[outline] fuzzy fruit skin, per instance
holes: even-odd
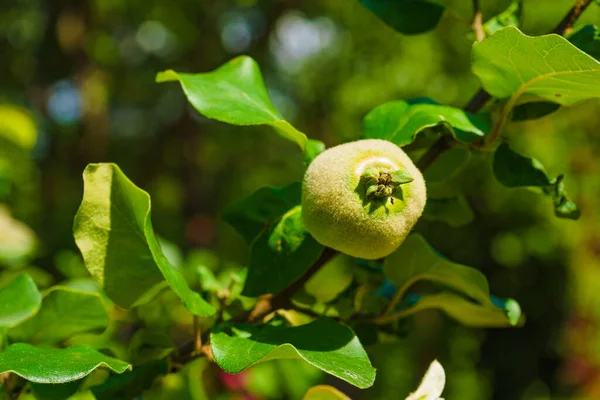
[[[378,259],[387,256],[399,247],[423,212],[426,201],[426,188],[422,174],[407,155],[396,145],[385,140],[369,139],[343,144],[329,149],[317,156],[309,166],[304,176],[302,192],[302,214],[306,228],[319,243],[357,258],[370,259]],[[411,182],[404,184],[394,191],[394,199],[373,200],[366,197],[366,188],[361,176],[366,168],[375,168],[381,172],[406,171],[415,179]]]

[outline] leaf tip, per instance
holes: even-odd
[[[180,79],[179,78],[178,74],[174,71],[170,69],[164,71],[156,73],[155,81],[156,83],[160,83],[177,81]]]

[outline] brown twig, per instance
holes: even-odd
[[[261,296],[253,309],[248,316],[247,321],[252,322],[259,321],[272,312],[278,309],[284,309],[291,308],[291,299],[306,283],[312,277],[338,252],[327,247],[316,262],[297,280],[283,290],[273,295],[267,295]]]
[[[202,352],[202,345],[201,332],[199,326],[199,320],[198,316],[194,315],[193,318],[194,340],[194,353],[198,354]]]
[[[575,22],[592,2],[592,0],[578,0],[575,5],[571,8],[569,12],[551,33],[555,33],[561,35],[568,35],[572,30]]]
[[[471,25],[474,33],[476,41],[480,42],[485,39],[485,33],[483,25],[483,19],[482,14],[479,3],[479,0],[473,0],[473,7],[474,13],[473,20]]]

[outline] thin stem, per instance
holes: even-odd
[[[387,306],[381,316],[383,317],[392,313],[408,289],[415,283],[417,279],[413,278],[408,280],[396,293],[392,300]]]
[[[422,309],[418,307],[415,306],[391,315],[384,315],[374,318],[369,321],[377,325],[386,325],[400,319],[405,318],[414,314]]]
[[[248,321],[251,322],[258,321],[262,319],[273,311],[279,309],[287,309],[292,306],[291,299],[306,283],[311,278],[330,260],[339,252],[329,248],[325,248],[325,249],[317,261],[297,280],[283,290],[273,295],[266,295],[262,296],[248,316]]]
[[[567,35],[573,30],[573,26],[576,21],[590,4],[592,3],[592,0],[578,0],[568,13],[552,32],[558,34],[562,36]]]
[[[473,20],[471,25],[474,32],[476,41],[480,42],[485,39],[485,33],[483,25],[483,20],[482,13],[480,9],[479,0],[473,0],[473,7],[474,13]]]
[[[194,315],[193,318],[194,340],[194,353],[199,355],[202,351],[202,345],[201,332],[199,326],[199,320],[198,316]]]

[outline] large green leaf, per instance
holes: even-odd
[[[100,294],[80,291],[65,287],[55,286],[45,293],[41,307],[36,315],[9,331],[9,337],[15,341],[23,341],[50,344],[59,342],[79,333],[93,330],[106,328],[109,319],[107,310]]]
[[[411,234],[400,247],[400,248],[385,259],[383,268],[386,275],[398,288],[407,288],[419,281],[426,280],[451,289],[482,304],[491,304],[489,297],[489,288],[487,280],[483,274],[476,269],[454,263],[441,256],[433,250],[423,237],[417,234]]]
[[[510,98],[513,105],[521,95],[529,94],[564,105],[570,105],[589,98],[600,97],[600,63],[590,56],[580,50],[563,37],[554,34],[537,37],[531,37],[523,34],[516,27],[505,27],[481,42],[473,44],[473,72],[479,77],[485,90],[493,96],[501,98]]]
[[[171,265],[163,253],[160,245],[153,231],[150,214],[151,210],[150,196],[144,191],[133,184],[114,163],[89,164],[84,172],[84,196],[74,221],[74,234],[76,242],[83,255],[86,266],[94,278],[116,304],[128,309],[148,296],[163,278],[182,300],[185,306],[195,315],[206,316],[213,315],[216,310],[197,293],[191,290],[181,272]]]
[[[83,379],[58,384],[54,383],[50,384],[46,384],[31,382],[29,385],[35,395],[35,400],[58,400],[71,399],[71,396],[76,393],[83,382]]]
[[[516,187],[539,187],[553,200],[556,216],[563,218],[578,219],[580,215],[580,211],[577,206],[568,196],[565,190],[563,176],[561,175],[555,178],[548,176],[543,165],[537,159],[526,157],[512,150],[508,144],[504,143],[497,148],[494,156],[493,167],[494,174],[496,178],[502,185],[513,188]]]
[[[361,4],[372,12],[385,23],[392,28],[401,33],[408,34],[419,34],[433,29],[438,23],[444,11],[444,7],[439,4],[425,0],[360,0]]]
[[[483,137],[490,128],[489,122],[484,118],[453,107],[423,102],[392,101],[379,106],[372,110],[364,119],[362,134],[363,138],[372,138],[388,140],[399,146],[404,146],[413,142],[417,134],[427,128],[442,126],[448,130],[455,138],[463,142],[472,142]]]
[[[73,346],[65,349],[41,348],[24,343],[17,343],[8,347],[6,351],[0,353],[0,373],[12,372],[32,382],[57,384],[74,381],[83,378],[99,367],[106,367],[118,373],[122,373],[132,367],[127,363],[107,356],[86,345]]]
[[[522,121],[536,119],[543,117],[552,113],[559,109],[560,105],[556,103],[547,101],[536,101],[534,102],[528,102],[521,104],[517,105],[513,110],[511,117],[512,121]]]
[[[244,238],[248,244],[252,243],[265,227],[266,225],[274,223],[289,210],[301,202],[301,183],[294,183],[282,188],[264,187],[259,189],[249,196],[230,205],[225,211],[223,215],[223,219],[235,228]]]
[[[5,328],[11,328],[16,326],[37,313],[40,307],[42,297],[33,280],[28,274],[21,274],[14,279],[10,284],[0,290],[0,329]]]
[[[317,260],[324,249],[323,245],[319,244],[307,231],[302,220],[301,206],[296,206],[283,215],[278,222],[264,229],[252,244],[248,267],[248,273],[243,293],[247,296],[256,296],[267,293],[274,293],[286,287],[299,278]]]
[[[228,373],[238,373],[256,363],[281,358],[300,358],[328,373],[346,381],[360,388],[367,388],[373,384],[375,377],[375,370],[371,365],[367,355],[360,342],[351,329],[328,318],[320,318],[310,323],[296,327],[287,327],[236,325],[225,331],[211,333],[211,347],[213,356],[217,364]]]
[[[586,25],[569,36],[568,39],[570,42],[581,50],[593,57],[597,60],[600,60],[600,28],[595,25]]]
[[[264,84],[258,64],[251,58],[247,56],[240,56],[230,61],[212,72],[195,74],[179,73],[169,70],[159,73],[156,77],[157,82],[179,81],[189,101],[200,113],[209,118],[236,125],[259,125],[266,124],[272,126],[283,137],[298,144],[304,152],[308,138],[296,129],[283,118],[272,104]]]

